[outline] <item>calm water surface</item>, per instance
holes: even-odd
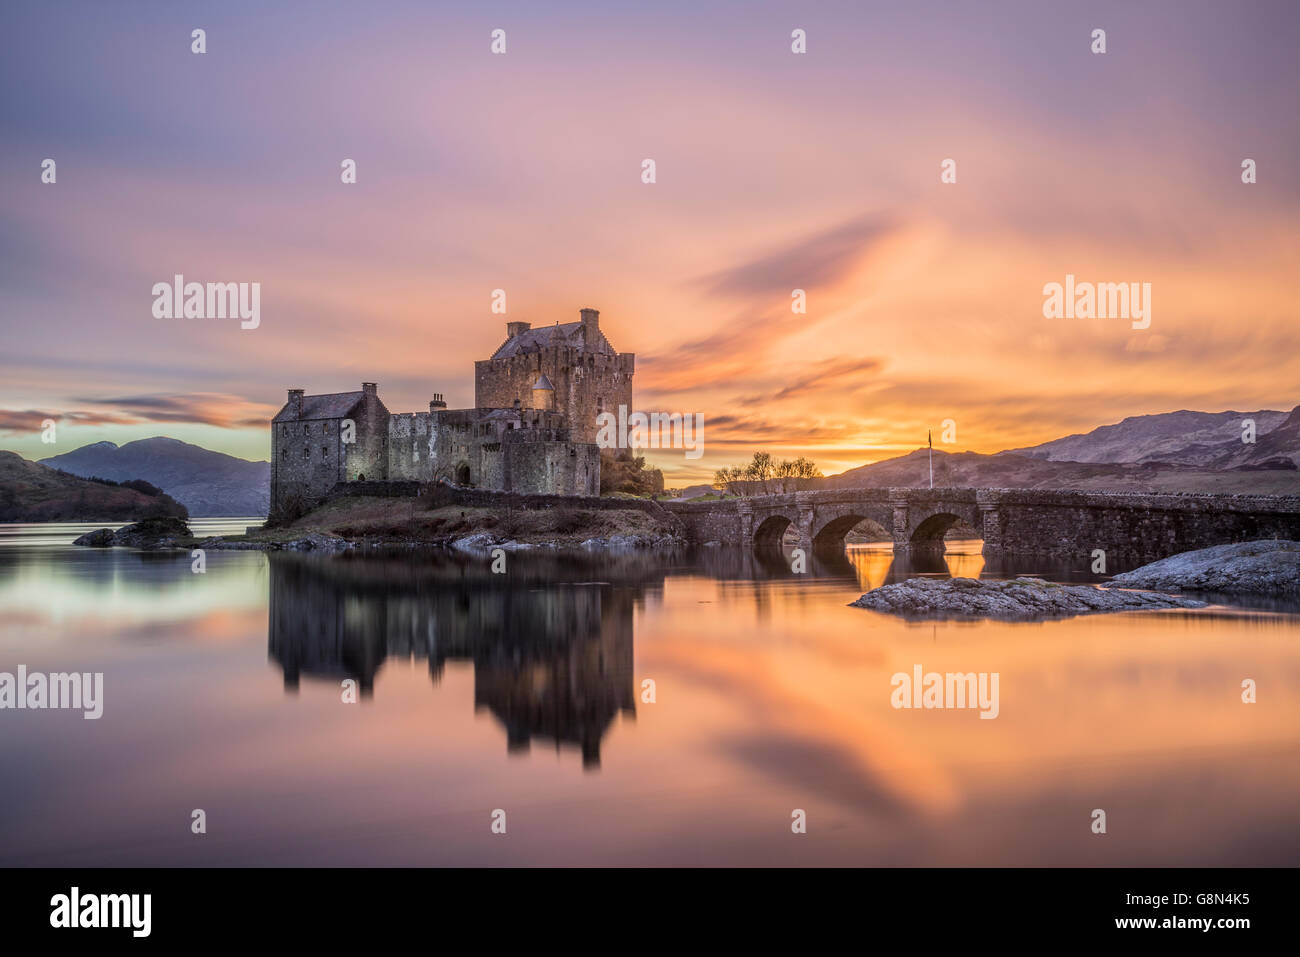
[[[77,712],[0,710],[0,865],[290,864],[1295,865],[1300,859],[1300,616],[1293,611],[1229,608],[1087,617],[1041,624],[909,623],[846,605],[868,588],[915,573],[975,577],[1036,573],[1055,580],[1095,580],[1084,571],[1021,560],[987,566],[976,543],[949,543],[949,555],[914,568],[895,561],[887,547],[861,546],[796,576],[782,560],[716,550],[681,556],[511,554],[507,575],[492,575],[488,559],[439,553],[380,560],[208,551],[206,574],[192,574],[190,555],[75,548],[65,543],[92,526],[0,526],[0,670],[104,672],[104,717],[88,722]],[[1000,717],[986,721],[970,710],[894,710],[890,676],[923,670],[1000,673]],[[252,520],[210,520],[204,531],[240,530]],[[190,834],[191,809],[206,810],[208,834]],[[1092,809],[1106,809],[1108,834],[1090,833]],[[1241,703],[1242,679],[1258,682],[1258,704]],[[807,811],[808,834],[790,833],[794,808]],[[507,835],[490,833],[491,812],[507,811]],[[360,703],[341,702],[344,679],[358,683]]]

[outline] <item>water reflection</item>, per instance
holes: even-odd
[[[505,728],[509,752],[527,752],[534,738],[579,748],[585,768],[599,767],[601,740],[617,714],[636,717],[633,663],[633,610],[649,588],[662,589],[664,571],[635,556],[600,562],[578,559],[530,562],[514,576],[492,573],[487,562],[439,554],[413,563],[409,558],[345,560],[270,555],[269,655],[283,670],[285,690],[296,693],[302,677],[356,680],[363,697],[372,696],[377,672],[389,657],[426,662],[432,684],[439,685],[447,661],[465,660],[474,666],[474,710],[487,709]]]
[[[526,754],[534,740],[578,748],[588,770],[600,767],[601,742],[617,715],[636,718],[633,634],[634,610],[649,593],[661,592],[671,564],[645,555],[546,554],[517,559],[510,575],[492,573],[490,563],[474,557],[439,552],[412,560],[410,554],[333,558],[277,553],[269,554],[269,657],[282,669],[285,691],[296,694],[303,678],[356,683],[362,698],[373,697],[377,674],[389,658],[425,662],[432,686],[439,685],[448,661],[465,661],[474,667],[474,710],[488,710],[504,727],[508,752]],[[979,578],[988,567],[977,542],[950,542],[947,551],[895,555],[889,546],[855,546],[839,554],[812,554],[801,572],[792,551],[705,550],[682,561],[694,572],[721,581],[813,580],[857,585],[862,591],[920,575]],[[1046,572],[1070,579],[1073,570],[1063,564]]]
[[[509,556],[507,575],[493,575],[489,557],[432,553],[333,558],[210,551],[205,574],[193,574],[189,555],[47,546],[0,548],[0,667],[105,672],[104,718],[29,711],[0,713],[0,769],[20,768],[0,786],[0,865],[297,864],[950,864],[1293,864],[1300,859],[1300,653],[1300,616],[1234,608],[1086,617],[1047,623],[945,622],[917,625],[847,604],[868,588],[914,575],[1040,575],[1061,580],[1094,581],[1086,564],[981,557],[978,542],[949,544],[945,555],[894,556],[890,547],[854,546],[838,557],[763,556],[722,549],[667,555],[526,552]],[[920,666],[935,671],[1000,673],[1000,717],[983,721],[970,711],[900,711],[891,706],[891,676]],[[1097,840],[1086,825],[1098,805],[1123,824],[1123,840]],[[186,827],[191,807],[205,806],[222,829],[197,843]],[[491,808],[509,808],[512,840],[496,840],[484,824]],[[340,704],[340,680],[352,677],[367,697],[359,706]],[[809,811],[807,840],[789,839],[790,808]],[[1259,704],[1242,703],[1242,679],[1258,683]],[[656,681],[657,701],[642,699],[643,680]]]

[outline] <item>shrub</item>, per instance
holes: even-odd
[[[557,533],[568,534],[578,531],[591,517],[585,513],[571,508],[563,507],[555,509],[552,518],[552,530]]]

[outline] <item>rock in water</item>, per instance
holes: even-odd
[[[72,544],[80,546],[99,547],[110,547],[113,543],[113,538],[114,534],[112,530],[107,528],[102,528],[82,535],[75,539]]]
[[[1011,581],[916,578],[874,589],[850,604],[914,619],[991,619],[1007,621],[1033,621],[1104,612],[1205,607],[1205,602],[1153,592],[1109,590],[1089,585],[1063,585],[1032,578],[1018,578]]]
[[[488,549],[497,544],[498,538],[493,534],[486,532],[479,532],[455,540],[451,545],[457,550],[470,552]]]
[[[97,547],[121,546],[145,549],[156,549],[185,547],[183,540],[191,538],[191,531],[184,520],[172,517],[155,517],[125,526],[114,532],[108,529],[100,529],[76,538],[72,544]]]
[[[1240,594],[1285,596],[1300,595],[1300,542],[1285,540],[1268,540],[1223,545],[1181,553],[1115,576],[1109,584],[1117,587],[1209,592],[1231,595]]]
[[[311,532],[301,537],[283,544],[281,549],[292,551],[308,551],[339,552],[353,549],[353,544],[338,536],[315,532]]]

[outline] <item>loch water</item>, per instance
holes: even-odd
[[[1300,862],[1300,609],[1258,603],[1030,623],[908,622],[847,604],[869,588],[916,574],[1098,581],[1086,568],[1013,557],[986,562],[977,542],[949,542],[947,555],[909,562],[882,546],[853,546],[796,574],[787,555],[708,549],[677,553],[515,551],[497,574],[489,557],[442,550],[366,556],[207,551],[201,575],[188,554],[72,547],[70,540],[88,526],[0,526],[0,671],[103,673],[103,717],[86,721],[78,711],[0,709],[0,865],[1294,865]],[[970,709],[899,710],[891,704],[892,675],[923,671],[999,674],[997,719]],[[203,532],[239,531],[253,520],[207,520]],[[193,810],[203,809],[207,833],[192,834]],[[1094,810],[1106,811],[1107,833],[1093,833]],[[1244,680],[1255,682],[1257,702],[1242,702]],[[506,834],[492,831],[496,810],[505,811]],[[806,834],[791,830],[797,810],[807,819]]]

